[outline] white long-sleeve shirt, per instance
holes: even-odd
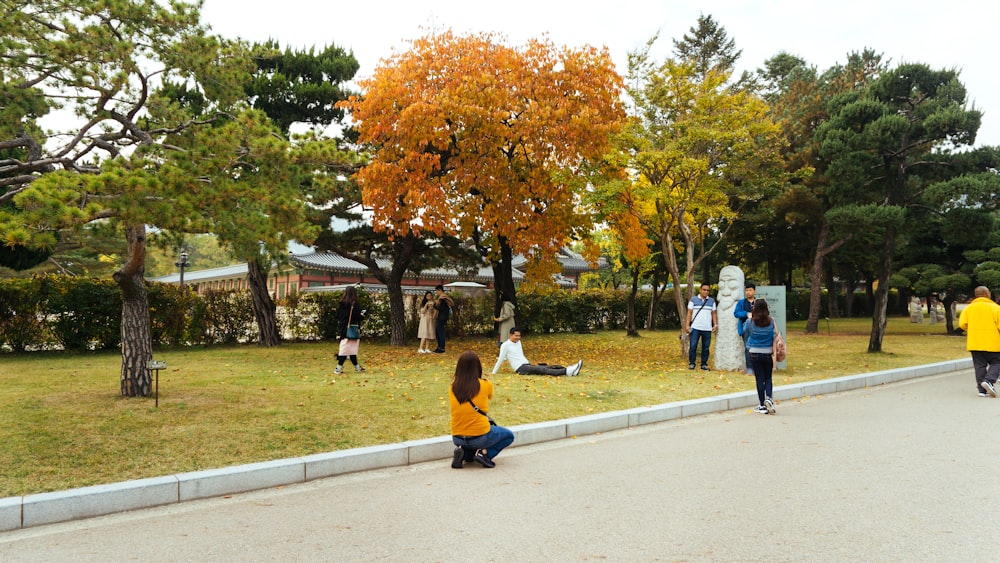
[[[493,375],[497,373],[504,360],[507,360],[512,369],[515,371],[522,365],[530,363],[523,354],[522,346],[520,341],[514,342],[508,339],[501,345],[497,361],[492,371]]]

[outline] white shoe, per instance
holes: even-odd
[[[335,369],[334,373],[337,374],[342,374],[343,370],[343,369],[342,365],[338,365]]]
[[[581,372],[583,362],[582,363],[582,359],[575,364],[571,366],[567,369],[567,376],[576,376]]]
[[[764,407],[768,414],[775,414],[775,409],[773,400],[769,397],[766,397]]]

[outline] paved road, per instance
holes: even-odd
[[[996,479],[1000,450],[994,433],[1000,418],[1000,400],[974,396],[971,370],[875,388],[781,403],[776,417],[733,411],[594,436],[515,448],[499,456],[496,469],[451,469],[447,461],[349,475],[294,486],[0,534],[0,561],[579,561],[996,561],[999,547],[1000,495]]]

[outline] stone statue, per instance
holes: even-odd
[[[716,336],[714,367],[719,370],[734,370],[745,371],[745,364],[744,343],[737,330],[738,319],[734,315],[734,308],[738,301],[744,297],[744,274],[738,266],[728,265],[721,269],[718,286],[717,305],[718,330]]]
[[[939,320],[944,320],[943,315],[939,319],[938,308],[938,303],[936,297],[936,293],[928,299],[928,305],[927,305],[929,316],[929,324],[937,324]]]
[[[912,297],[909,307],[910,317],[911,323],[923,324],[923,315],[921,302],[919,297]]]

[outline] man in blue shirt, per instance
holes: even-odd
[[[755,284],[751,282],[745,282],[745,298],[740,300],[734,308],[734,315],[738,320],[738,327],[744,324],[750,315],[755,299]],[[749,349],[745,347],[745,362],[747,374],[753,375],[754,373],[750,360],[749,353]],[[742,337],[745,345],[749,334],[749,332],[743,332]]]
[[[689,356],[689,369],[693,370],[695,366],[697,343],[701,339],[701,370],[709,370],[708,359],[712,333],[716,331],[718,326],[716,304],[715,300],[709,296],[710,285],[704,282],[700,287],[700,295],[692,297],[688,303],[684,331],[690,335]]]

